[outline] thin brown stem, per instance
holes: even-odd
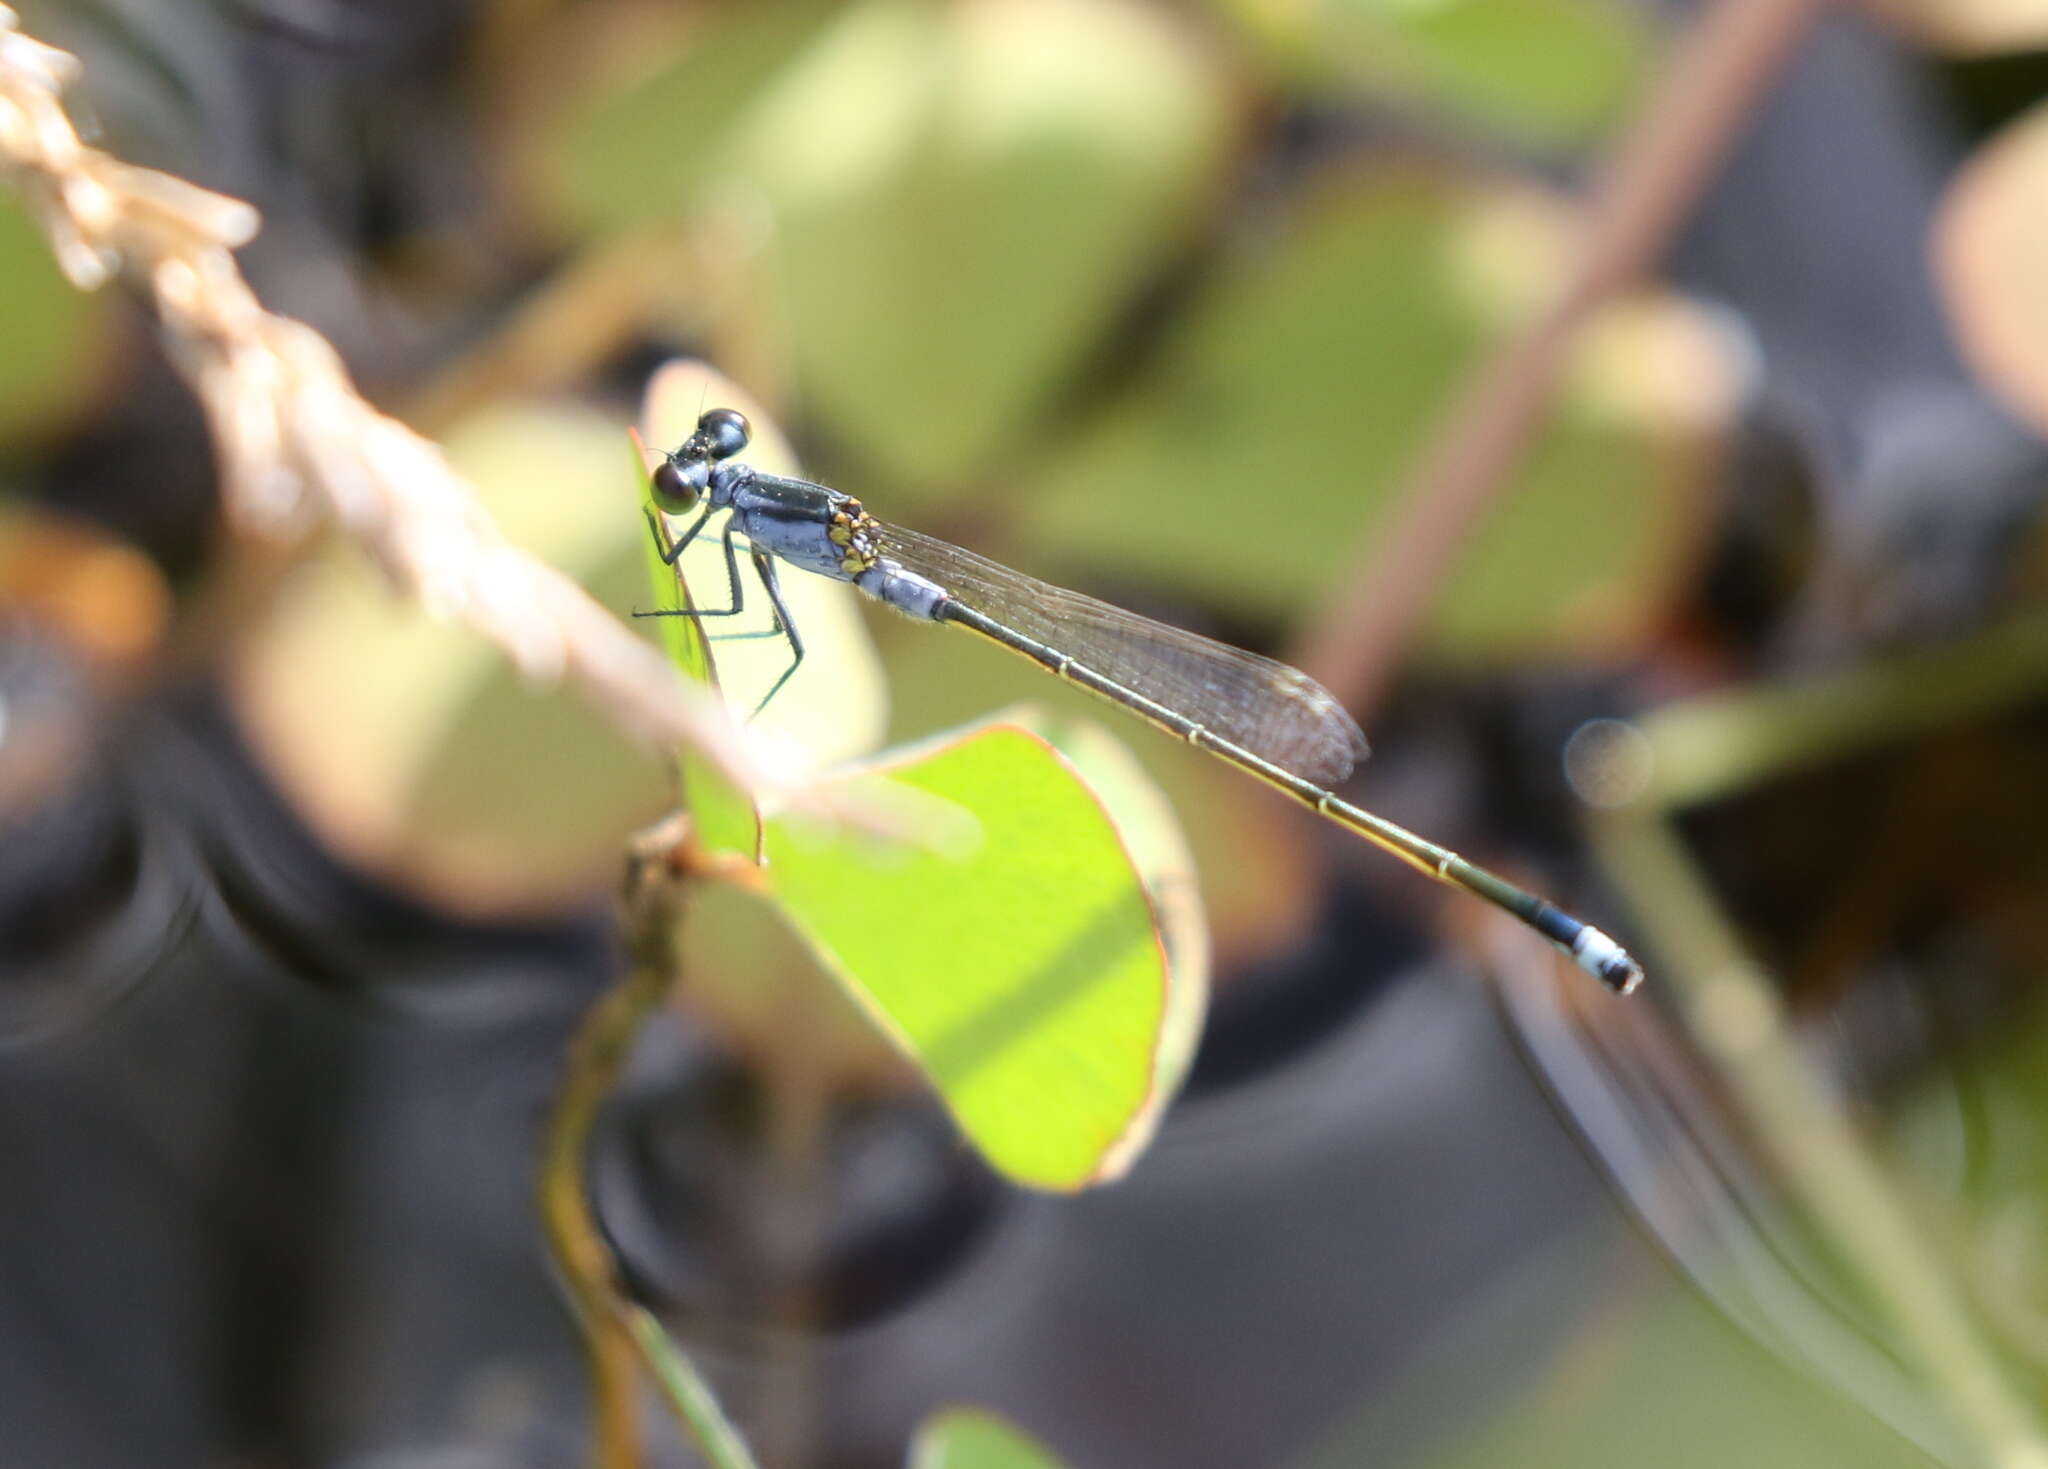
[[[547,1124],[537,1193],[545,1232],[589,1351],[594,1401],[595,1463],[601,1469],[634,1469],[643,1462],[637,1411],[639,1352],[628,1325],[614,1263],[589,1207],[584,1166],[588,1139],[601,1106],[614,1088],[640,1030],[666,1000],[677,969],[676,934],[688,890],[646,852],[636,849],[629,863],[623,900],[631,961],[624,980],[600,999],[580,1024],[568,1048],[563,1084]]]
[[[562,1087],[548,1119],[537,1190],[546,1238],[587,1344],[593,1381],[594,1463],[601,1469],[636,1469],[645,1461],[637,1411],[642,1368],[651,1369],[710,1463],[749,1469],[752,1463],[689,1362],[621,1292],[616,1265],[591,1212],[585,1174],[588,1140],[601,1107],[610,1096],[647,1021],[664,1006],[679,971],[680,924],[696,882],[709,878],[753,884],[758,872],[743,861],[702,851],[679,818],[652,829],[634,842],[623,887],[622,915],[630,962],[624,980],[595,1004],[570,1041]]]
[[[1410,475],[1391,525],[1375,528],[1354,562],[1361,570],[1338,590],[1296,651],[1295,660],[1362,718],[1383,693],[1448,569],[1541,426],[1579,329],[1595,309],[1644,275],[1659,259],[1767,90],[1829,0],[1715,0],[1677,41],[1640,117],[1624,136],[1589,199],[1583,249],[1551,303],[1474,372]]]

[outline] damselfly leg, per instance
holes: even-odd
[[[748,718],[757,717],[794,675],[804,660],[804,647],[781,594],[778,574],[772,557],[755,547],[749,557],[771,605],[771,627],[762,630],[708,635],[710,641],[747,641],[780,637],[790,645],[792,661],[756,705]],[[661,609],[633,612],[634,617],[681,616],[695,621],[739,615],[745,611],[743,579],[738,563],[734,526],[729,520],[721,539],[727,573],[730,605],[723,609]],[[666,544],[662,526],[651,507],[646,514],[658,553],[664,564],[673,567],[706,524],[714,508],[707,507],[672,547]]]

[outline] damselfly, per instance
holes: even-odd
[[[708,618],[738,615],[745,606],[735,536],[744,536],[773,617],[770,633],[787,639],[793,660],[756,707],[765,706],[803,663],[804,645],[782,599],[776,559],[845,582],[915,619],[954,624],[979,634],[1262,780],[1439,881],[1469,892],[1524,921],[1610,988],[1625,994],[1639,982],[1642,969],[1611,937],[1485,869],[1334,794],[1367,749],[1359,726],[1325,689],[1296,669],[1038,581],[949,544],[872,518],[856,499],[821,484],[767,473],[735,460],[751,441],[747,420],[735,410],[719,408],[701,414],[695,432],[652,473],[654,502],[667,514],[697,516],[673,546],[654,524],[663,560],[671,566],[718,510],[731,511],[722,537],[732,605],[723,609],[643,613]]]

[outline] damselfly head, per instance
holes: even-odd
[[[676,515],[687,513],[698,505],[709,486],[711,470],[709,460],[685,452],[692,446],[686,445],[684,450],[668,456],[654,470],[651,478],[652,496],[657,506],[666,513]]]
[[[741,453],[750,443],[750,427],[744,415],[730,408],[716,408],[701,414],[693,438],[701,443],[711,460],[725,460]]]

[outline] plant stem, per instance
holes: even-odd
[[[630,1307],[626,1318],[641,1355],[679,1420],[685,1424],[710,1469],[758,1469],[738,1431],[724,1413],[712,1391],[691,1360],[677,1348],[656,1319],[642,1308]]]
[[[584,1168],[591,1129],[606,1098],[610,1095],[646,1022],[665,1004],[677,973],[680,926],[694,882],[722,871],[674,821],[640,837],[630,856],[621,900],[630,962],[624,979],[595,1004],[570,1042],[563,1085],[548,1119],[537,1196],[549,1245],[586,1340],[593,1382],[594,1462],[600,1469],[638,1469],[644,1460],[635,1393],[641,1367],[649,1369],[708,1462],[718,1469],[753,1469],[753,1462],[692,1363],[666,1337],[653,1317],[627,1300],[620,1289],[616,1267],[589,1207]]]
[[[1902,1344],[1945,1403],[1955,1424],[1977,1444],[1978,1462],[1996,1469],[2044,1469],[2048,1452],[2035,1412],[2012,1387],[1995,1353],[1951,1284],[1949,1270],[1923,1240],[1862,1140],[1814,1074],[1789,1032],[1778,994],[1746,951],[1669,821],[1660,815],[1614,819],[1596,829],[1604,866],[1658,935],[1664,959],[1658,970],[1674,986],[1691,1030],[1827,1240],[1895,1324]]]

